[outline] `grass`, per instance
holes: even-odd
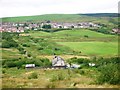
[[[81,51],[83,54],[88,55],[99,55],[106,56],[104,55],[110,56],[108,55],[113,55],[113,56],[118,54],[118,43],[116,42],[58,42],[58,44],[59,44],[70,47],[72,49],[76,51]]]
[[[82,56],[83,55],[89,56],[94,55],[99,55],[106,56],[113,55],[111,56],[117,55],[117,47],[118,49],[117,42],[117,38],[119,38],[115,35],[109,35],[96,32],[92,31],[91,31],[88,29],[75,29],[73,30],[67,30],[50,33],[45,32],[41,31],[28,31],[30,32],[26,34],[28,34],[31,36],[19,36],[19,38],[14,38],[17,43],[23,48],[27,51],[27,53],[32,55],[32,57],[34,57],[41,58],[39,57],[45,56],[49,58],[50,55],[54,55],[52,54],[55,53],[58,55],[66,55],[70,56],[68,57],[67,58],[78,55]],[[21,54],[20,53],[16,48],[8,48],[10,49],[3,48],[2,51],[2,55],[3,59],[10,59],[14,58],[25,57],[25,55]],[[26,44],[30,47],[24,47],[23,44]],[[87,39],[85,36],[86,34],[88,37]],[[54,50],[56,48],[59,50]],[[81,51],[83,53],[78,53]],[[25,34],[27,33],[22,33]],[[66,59],[66,56],[65,57]]]
[[[117,41],[117,36],[113,35],[109,35],[96,32],[92,31],[91,31],[88,29],[76,29],[72,30],[67,30],[61,31],[50,33],[39,31],[34,31],[36,32],[30,31],[29,34],[34,38],[42,38],[46,39],[50,41],[56,42],[60,41],[59,42],[61,41],[62,42],[70,42],[71,40],[71,42],[75,41],[73,42],[88,41]],[[88,36],[88,38],[84,37],[87,36]]]
[[[19,70],[15,68],[8,68],[7,70],[6,68],[6,73],[2,75],[3,79],[2,77],[3,82],[2,80],[3,85],[1,85],[5,88],[21,88],[19,87],[24,88],[34,88],[32,87],[41,88],[53,88],[51,87],[58,88],[79,88],[83,87],[82,88],[86,87],[89,88],[102,87],[106,88],[111,87],[109,88],[114,87],[119,87],[116,85],[105,85],[107,84],[101,85],[96,85],[93,83],[95,79],[93,78],[95,77],[90,77],[87,75],[83,75],[79,74],[80,73],[75,73],[74,70],[70,70],[70,74],[68,73],[68,69],[49,70],[39,69],[27,69],[29,70],[21,69]],[[30,75],[34,72],[38,74],[38,78],[36,79],[28,79],[29,75]],[[86,71],[86,73],[87,74],[89,72],[90,76],[91,75],[94,73],[96,73],[97,76],[98,74],[95,70],[89,71],[89,70],[87,71],[85,70],[83,71]],[[53,76],[57,76],[60,77],[57,75],[62,75],[63,78],[57,78],[57,81],[55,78],[52,82],[51,79],[53,79]]]
[[[22,55],[18,53],[20,52],[16,49],[14,48],[9,49],[3,48],[1,49],[2,51],[2,59],[6,59],[17,58],[22,57]]]

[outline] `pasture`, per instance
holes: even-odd
[[[118,52],[118,43],[117,45],[118,40],[118,36],[116,35],[112,35],[104,34],[92,31],[91,31],[88,29],[75,29],[71,30],[66,30],[54,32],[33,31],[31,31],[27,32],[29,33],[21,33],[21,34],[18,38],[14,38],[14,40],[20,45],[18,46],[22,48],[28,53],[26,54],[21,54],[17,48],[3,48],[2,51],[2,55],[3,59],[18,58],[22,57],[26,57],[27,55],[28,54],[33,57],[39,58],[40,57],[44,56],[48,56],[48,57],[54,54],[55,53],[58,55],[67,55],[71,57],[72,56],[89,56],[87,57],[94,56],[116,56]]]
[[[59,44],[70,47],[72,49],[76,51],[80,52],[85,55],[101,56],[114,56],[118,54],[118,43],[116,42],[58,42],[58,44]]]

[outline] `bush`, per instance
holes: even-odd
[[[51,29],[51,25],[43,25],[42,28],[47,29]]]
[[[58,75],[53,75],[53,76],[50,80],[51,82],[56,81],[64,80],[65,78],[65,76],[61,73],[56,74]]]
[[[30,47],[30,45],[26,44],[22,44],[23,47]]]
[[[16,67],[16,66],[15,62],[9,61],[10,62],[6,62],[6,67]]]
[[[7,72],[6,71],[4,68],[2,71],[3,74]]]
[[[20,47],[16,48],[19,50],[20,54],[25,54],[27,52],[23,49],[25,48]]]
[[[30,52],[27,56],[30,57],[31,57],[31,56]]]
[[[2,40],[2,48],[6,48],[17,47],[18,45],[14,40],[10,40],[8,41],[4,40],[3,42]]]
[[[28,79],[37,79],[38,78],[38,74],[35,72],[34,72],[29,75],[31,76],[28,76]]]
[[[86,73],[82,70],[81,70],[78,72],[82,75],[84,75]]]
[[[38,50],[43,50],[45,48],[39,47]]]
[[[97,79],[97,83],[100,84],[106,83],[113,84],[120,84],[120,71],[119,73],[120,69],[120,66],[118,64],[114,64],[110,63],[110,64],[105,65],[101,67],[99,71],[101,72],[99,73],[101,73]]]
[[[84,35],[84,37],[88,38],[88,35]]]
[[[54,83],[50,83],[46,85],[46,88],[55,88],[56,87]]]

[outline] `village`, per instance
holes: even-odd
[[[73,28],[77,29],[81,28],[88,29],[98,29],[104,26],[103,24],[90,22],[78,22],[74,23],[64,22],[52,22],[48,20],[47,21],[34,23],[29,22],[19,23],[13,23],[9,22],[5,23],[0,23],[0,32],[14,32],[21,33],[26,31],[27,30],[38,30],[53,29],[75,29]],[[111,33],[120,33],[120,30],[119,32],[118,28],[113,28]]]
[[[4,23],[0,24],[0,32],[19,32],[17,33],[24,32],[26,30],[36,30],[51,29],[65,29],[80,28],[89,28],[87,29],[92,28],[96,28],[96,29],[101,27],[102,26],[96,23],[89,22],[85,22],[71,23],[57,22],[52,22],[48,20],[48,21],[41,22],[35,23],[28,22],[22,23],[10,23],[12,22]]]

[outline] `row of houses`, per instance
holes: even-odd
[[[48,21],[50,22],[46,21],[48,22],[41,22],[33,23],[29,22],[21,23],[4,23],[0,24],[0,32],[24,32],[26,30],[34,30],[43,29],[43,25],[50,25],[52,29],[53,28],[57,29],[61,28],[65,29],[70,28],[91,28],[89,27],[97,28],[101,27],[101,26],[95,23],[89,22],[84,22],[74,23],[70,23],[56,22],[52,22]]]

